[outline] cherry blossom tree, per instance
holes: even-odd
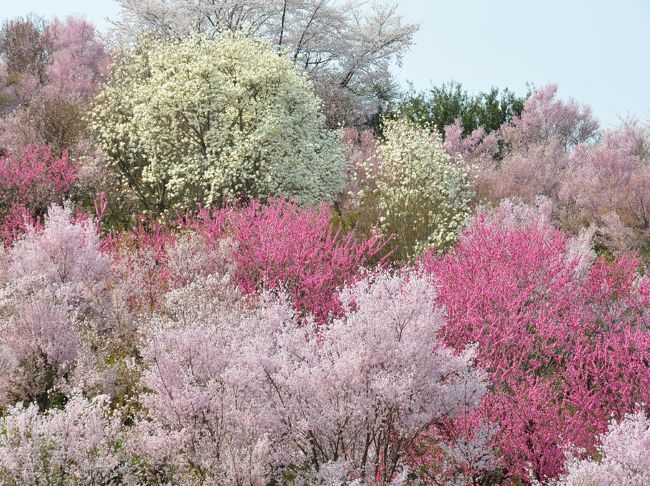
[[[390,84],[389,65],[400,61],[403,54],[410,45],[417,26],[404,23],[394,6],[383,4],[368,5],[358,0],[340,2],[335,0],[230,0],[188,2],[184,0],[117,0],[122,8],[122,18],[116,22],[117,31],[131,36],[146,32],[165,37],[180,37],[193,32],[200,32],[213,37],[229,32],[241,32],[252,35],[272,44],[300,68],[305,69],[321,88],[317,91],[323,96],[331,123],[350,119],[336,107],[344,100],[361,110],[364,103],[357,96],[378,100],[373,93],[377,86],[385,87]]]
[[[606,432],[601,437],[601,443],[598,448],[600,460],[587,459],[581,460],[571,457],[567,465],[568,473],[561,479],[561,483],[570,486],[578,486],[602,484],[639,485],[648,483],[650,479],[650,429],[650,423],[645,413],[637,412],[626,416],[619,422],[613,421]]]
[[[69,17],[64,20],[18,19],[8,22],[3,30],[5,78],[2,83],[1,93],[9,99],[14,110],[0,120],[0,146],[11,151],[19,151],[23,145],[33,144],[50,145],[60,154],[63,150],[72,149],[87,136],[83,119],[89,102],[106,72],[108,61],[108,54],[93,25],[86,21],[75,17]]]
[[[281,301],[262,299],[261,307],[246,311],[235,305],[208,298],[222,283],[213,279],[178,290],[169,310],[150,323],[150,335],[143,353],[148,370],[143,380],[149,392],[142,396],[146,408],[133,447],[150,460],[148,473],[162,472],[163,478],[184,479],[190,483],[209,482],[217,478],[239,484],[253,484],[263,477],[287,481],[327,476],[330,481],[364,480],[387,483],[408,471],[407,451],[431,424],[463,414],[475,407],[485,391],[482,375],[472,367],[472,350],[458,354],[443,346],[436,337],[444,324],[443,311],[431,305],[435,298],[435,286],[427,279],[414,274],[397,277],[379,275],[345,289],[340,298],[349,310],[346,316],[316,330],[298,324],[290,307]]]
[[[88,400],[77,389],[63,409],[54,409],[42,414],[34,404],[29,405],[19,404],[11,408],[0,420],[0,426],[3,432],[0,436],[0,479],[5,484],[114,484],[122,475],[121,467],[123,459],[119,452],[120,444],[124,439],[120,417],[110,411],[107,396],[99,396]]]

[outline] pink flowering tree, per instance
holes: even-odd
[[[596,136],[599,125],[588,106],[582,105],[571,99],[565,102],[556,98],[558,88],[557,85],[547,85],[533,92],[525,102],[523,111],[519,117],[515,117],[510,124],[501,128],[502,135],[508,143],[517,146],[525,146],[546,141],[556,137],[566,149],[591,140]]]
[[[430,306],[436,297],[435,287],[428,278],[410,274],[397,277],[381,274],[346,288],[341,295],[341,302],[348,311],[346,316],[315,328],[300,326],[291,307],[266,295],[257,309],[241,308],[242,304],[213,297],[224,283],[215,278],[172,292],[173,310],[151,320],[143,355],[147,368],[143,378],[147,392],[142,397],[146,412],[137,426],[132,449],[141,459],[141,474],[150,479],[207,483],[216,478],[228,482],[249,484],[275,479],[281,482],[327,480],[334,485],[357,479],[369,484],[385,484],[409,474],[407,452],[431,425],[466,413],[476,407],[485,390],[483,375],[472,367],[472,350],[456,353],[437,340],[444,322],[443,310]]]
[[[0,276],[0,312],[1,318],[0,349],[3,372],[0,381],[0,407],[22,400],[34,401],[43,409],[59,402],[64,396],[77,360],[82,352],[82,328],[88,333],[98,321],[89,319],[103,307],[104,292],[109,271],[108,260],[99,250],[99,237],[92,221],[74,222],[69,209],[52,205],[43,228],[28,227],[27,231],[5,255]]]
[[[0,481],[4,484],[111,484],[121,476],[120,466],[122,461],[119,451],[123,436],[120,417],[111,413],[108,407],[108,396],[99,396],[89,400],[76,391],[63,409],[54,409],[41,414],[35,404],[27,405],[19,404],[11,408],[0,420]]]
[[[523,218],[520,210],[512,206],[496,218],[479,216],[463,236],[452,255],[426,259],[424,267],[438,278],[441,286],[439,300],[448,310],[449,322],[442,332],[446,342],[460,350],[471,343],[478,343],[477,363],[488,370],[492,384],[489,398],[484,401],[476,419],[493,423],[500,428],[492,443],[500,452],[503,463],[495,478],[528,477],[528,470],[539,480],[554,477],[563,469],[563,448],[569,444],[593,450],[598,434],[604,431],[612,414],[620,419],[638,403],[650,403],[649,386],[650,338],[646,308],[650,298],[650,282],[636,273],[638,262],[634,257],[622,257],[609,263],[599,260],[590,265],[593,254],[585,245],[589,240],[575,242],[553,227],[546,216]],[[506,216],[514,211],[516,217]]]
[[[324,205],[314,208],[302,208],[295,204],[281,200],[275,200],[264,206],[255,200],[242,209],[224,209],[211,214],[207,211],[202,212],[198,230],[207,232],[209,240],[226,236],[232,238],[234,249],[234,281],[246,293],[256,292],[263,289],[288,293],[298,313],[313,315],[320,321],[341,314],[343,309],[336,292],[345,284],[354,282],[365,268],[381,260],[379,255],[384,242],[378,237],[372,236],[365,240],[357,239],[352,231],[345,233],[330,223],[331,215],[329,207]]]
[[[66,153],[58,157],[53,154],[51,148],[30,145],[22,149],[20,153],[15,155],[9,154],[0,158],[0,217],[4,218],[3,234],[5,242],[10,241],[16,236],[13,231],[25,230],[25,224],[33,218],[40,218],[45,212],[49,204],[62,204],[65,198],[70,194],[77,177],[77,165],[70,162]]]
[[[77,145],[86,138],[83,116],[107,69],[109,56],[104,45],[100,40],[94,26],[85,20],[69,16],[64,20],[55,19],[47,22],[24,18],[16,23],[24,27],[20,29],[7,29],[5,34],[12,45],[19,41],[16,37],[26,30],[32,33],[30,45],[16,51],[34,51],[31,56],[37,58],[38,62],[21,63],[18,67],[12,65],[4,67],[7,73],[0,92],[10,100],[15,109],[0,119],[0,146],[11,151],[19,151],[22,146],[29,144],[51,145],[58,154],[65,150],[72,150],[76,154]]]
[[[568,211],[572,210],[575,219],[591,221],[599,226],[602,237],[602,244],[611,250],[619,252],[628,249],[640,250],[647,246],[650,233],[650,138],[646,129],[632,122],[617,129],[605,132],[600,143],[590,146],[578,146],[572,155],[569,165],[570,176],[563,181],[560,196]]]

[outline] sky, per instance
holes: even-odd
[[[486,91],[492,87],[508,88],[521,95],[527,93],[527,82],[538,87],[551,83],[559,84],[559,97],[574,99],[591,107],[604,126],[615,126],[621,119],[631,116],[650,123],[650,0],[392,0],[399,3],[398,11],[407,22],[420,24],[420,29],[414,37],[414,45],[405,56],[401,68],[396,69],[396,77],[405,87],[409,80],[418,91],[448,81],[458,81],[470,92]],[[80,13],[103,29],[108,27],[107,18],[114,18],[120,10],[115,0],[4,0],[0,12],[0,21],[33,12],[45,17]]]

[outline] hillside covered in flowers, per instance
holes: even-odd
[[[118,0],[123,11],[106,34],[81,17],[43,18],[33,15],[7,20],[0,31],[0,485],[647,485],[650,481],[650,127],[632,119],[604,130],[587,105],[559,98],[555,84],[534,88],[521,98],[505,87],[471,95],[455,82],[422,92],[398,90],[392,74],[418,27],[405,22],[394,7],[330,1]]]

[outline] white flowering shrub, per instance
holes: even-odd
[[[118,416],[110,414],[107,396],[101,395],[89,400],[76,391],[63,409],[52,409],[41,415],[35,403],[25,406],[21,403],[9,409],[8,413],[0,419],[0,484],[7,485],[98,485],[121,484],[119,480],[122,474],[120,450],[123,439],[123,430]]]
[[[343,157],[338,133],[325,129],[319,103],[306,76],[298,72],[289,60],[280,56],[264,43],[241,35],[229,34],[214,40],[198,34],[179,40],[157,40],[146,38],[113,65],[110,80],[98,97],[91,117],[98,144],[108,155],[109,164],[120,173],[147,210],[163,210],[173,207],[193,207],[197,204],[219,204],[232,199],[276,195],[294,199],[303,205],[331,199],[344,185]]]
[[[387,234],[392,235],[398,257],[408,257],[429,247],[445,249],[455,241],[459,232],[464,226],[471,212],[470,204],[473,197],[473,185],[466,171],[446,153],[439,136],[404,120],[391,120],[384,123],[384,140],[378,145],[376,158],[368,159],[370,167],[361,167],[364,173],[373,175],[373,187],[366,203],[375,205],[379,211],[380,226]]]
[[[612,422],[607,432],[601,438],[602,442],[598,449],[600,460],[596,462],[592,459],[578,460],[570,458],[567,464],[568,474],[559,482],[568,486],[598,486],[607,484],[625,486],[641,486],[650,484],[650,421],[644,412],[638,412],[634,414],[629,414],[620,423]]]

